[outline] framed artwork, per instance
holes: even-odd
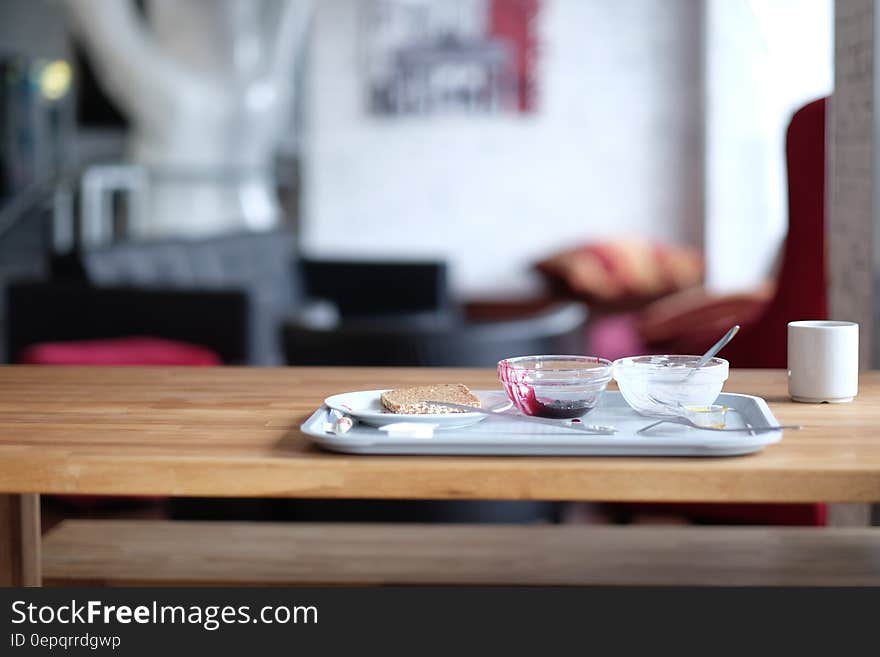
[[[369,0],[362,5],[366,98],[368,113],[382,116],[411,115],[529,113],[535,107],[536,29],[540,0]]]

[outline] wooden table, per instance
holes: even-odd
[[[792,404],[787,397],[784,371],[748,370],[733,371],[724,390],[764,396],[779,421],[806,426],[756,455],[724,458],[518,457],[459,457],[349,456],[322,452],[311,445],[297,427],[329,394],[350,390],[450,381],[462,382],[474,388],[497,388],[494,371],[486,370],[314,368],[66,368],[10,366],[0,368],[0,539],[0,581],[34,583],[40,582],[38,494],[79,494],[330,498],[554,500],[561,501],[768,502],[876,502],[880,498],[880,371],[862,374],[858,399],[847,405]]]

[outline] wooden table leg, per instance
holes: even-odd
[[[41,542],[40,499],[38,494],[22,494],[20,495],[0,495],[0,586],[41,586],[42,581],[41,566]]]

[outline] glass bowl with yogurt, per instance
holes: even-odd
[[[558,419],[573,419],[584,415],[594,408],[611,379],[612,362],[592,356],[566,355],[541,355],[510,358],[498,362],[498,376],[509,398],[524,415]]]
[[[625,401],[638,413],[650,416],[676,416],[687,415],[684,409],[696,407],[710,407],[714,405],[730,372],[728,361],[715,357],[697,371],[693,371],[701,356],[693,355],[659,355],[655,356],[637,356],[619,359],[613,362],[613,376]]]

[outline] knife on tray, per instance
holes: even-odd
[[[486,410],[478,407],[449,402],[432,400],[422,400],[422,403],[491,416],[520,422],[542,424],[562,429],[567,429],[593,435],[613,435],[617,430],[614,426],[585,424],[581,422],[563,421],[524,415],[510,415]]]

